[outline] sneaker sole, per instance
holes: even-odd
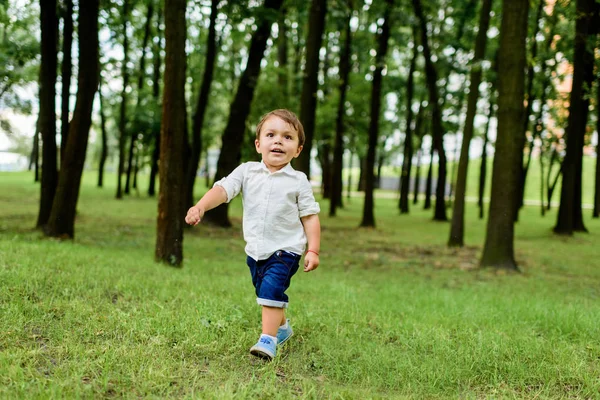
[[[275,355],[260,348],[252,347],[250,350],[250,354],[259,358],[264,359],[270,361],[275,357]]]

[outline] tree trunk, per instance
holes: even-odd
[[[152,3],[150,3],[147,8],[147,13],[143,39],[142,40],[140,63],[138,78],[138,86],[137,101],[135,109],[137,113],[140,107],[143,91],[145,75],[146,51],[150,35],[150,28],[154,9]],[[129,139],[130,139],[127,163],[126,179],[124,193],[129,195],[130,191],[130,185],[132,172],[135,170],[134,165],[134,154],[136,151],[136,141],[137,137],[140,132],[136,131],[131,131]]]
[[[129,16],[129,0],[124,0],[123,5],[123,58],[121,68],[122,66],[123,85],[121,95],[119,130],[119,151],[117,181],[117,187],[116,198],[120,200],[123,196],[122,181],[122,176],[124,172],[125,149],[127,114],[126,116],[127,91],[130,76],[127,66],[129,59],[128,55],[129,51],[129,41],[127,33],[127,28]]]
[[[318,146],[318,152],[317,157],[320,163],[321,167],[322,176],[321,189],[321,194],[323,199],[330,199],[331,193],[332,168],[331,151],[331,144],[326,141]]]
[[[205,61],[204,73],[195,113],[193,117],[192,136],[192,146],[190,159],[187,172],[186,195],[186,209],[194,205],[194,189],[195,181],[202,151],[202,131],[206,109],[208,105],[211,85],[213,80],[214,63],[216,58],[216,29],[215,27],[219,0],[212,0],[211,7],[210,22],[207,43],[207,51]]]
[[[99,159],[98,184],[97,182],[97,187],[103,187],[104,166],[108,155],[108,136],[106,128],[106,119],[104,111],[104,104],[103,100],[102,91],[101,78],[98,89],[99,104],[100,108],[99,110],[101,122],[101,153]]]
[[[537,61],[537,40],[534,40],[538,34],[543,11],[546,0],[539,0],[535,22],[535,26],[533,36],[531,54],[531,58],[528,63],[529,64],[526,75],[527,79],[527,86],[526,97],[527,103],[523,118],[522,137],[522,141],[527,143],[527,133],[530,123],[530,116],[532,111],[533,103],[535,100],[533,91],[535,75],[534,65]],[[518,221],[519,212],[524,203],[525,188],[526,180],[531,160],[532,153],[534,145],[535,131],[532,131],[527,162],[523,167],[523,150],[521,153],[521,163],[522,167],[520,175],[519,195],[517,199],[517,208],[515,214],[515,221]]]
[[[488,116],[484,133],[484,144],[483,142],[481,161],[479,178],[478,197],[479,219],[484,219],[484,204],[483,199],[485,191],[486,178],[487,174],[487,149],[489,142],[489,133],[490,123],[493,117],[494,113],[494,105],[491,99],[490,100]]]
[[[162,16],[162,10],[160,7],[161,2],[159,0],[159,6],[157,14],[156,31],[157,29],[156,35],[158,39],[154,44],[153,49],[153,97],[158,105],[160,99],[160,88],[161,66],[161,48],[162,34],[161,30]],[[157,174],[159,173],[158,162],[160,154],[160,128],[157,130],[153,130],[153,141],[154,145],[152,155],[151,168],[149,180],[148,196],[153,197],[156,191],[155,188]],[[161,117],[158,115],[154,115],[155,123],[154,126],[160,125],[155,122]]]
[[[377,42],[377,53],[375,59],[375,69],[373,73],[373,78],[371,98],[370,120],[365,173],[365,197],[361,227],[375,227],[374,206],[374,168],[378,137],[379,137],[379,121],[381,105],[381,95],[382,75],[388,48],[388,42],[390,35],[390,19],[395,0],[386,0],[386,6],[383,21]]]
[[[417,151],[417,158],[415,175],[413,185],[413,205],[417,205],[420,187],[421,173],[421,163],[423,152],[423,135],[424,137],[423,127],[425,108],[423,104],[423,99],[421,99],[419,109],[417,116],[415,128],[415,135],[418,139],[419,143]]]
[[[312,0],[309,18],[309,27],[306,42],[306,56],[305,67],[303,73],[303,83],[301,96],[300,115],[300,119],[303,125],[305,134],[305,141],[303,150],[294,163],[297,170],[304,172],[310,179],[310,165],[312,145],[315,127],[316,100],[318,85],[319,53],[321,48],[323,34],[325,27],[325,18],[327,11],[327,0]]]
[[[413,55],[410,65],[407,86],[407,111],[405,135],[403,154],[403,161],[400,179],[400,191],[399,208],[401,214],[409,214],[409,190],[413,152],[413,137],[412,126],[413,114],[412,107],[414,88],[414,74],[416,66],[416,62],[418,55],[418,42],[417,38],[418,34],[416,27],[413,27]]]
[[[261,63],[270,33],[272,24],[277,18],[278,11],[282,4],[283,0],[266,0],[263,7],[265,12],[259,14],[264,16],[257,24],[257,29],[253,34],[248,53],[249,55],[246,68],[241,77],[233,102],[231,103],[228,121],[222,137],[223,146],[218,159],[215,181],[227,176],[239,164],[241,156],[241,146],[246,130],[245,124],[249,113],[255,89],[260,73]],[[205,220],[215,225],[225,227],[231,226],[228,216],[228,204],[226,203],[206,213]]]
[[[433,177],[432,177],[434,161],[434,150],[432,145],[429,150],[430,159],[428,171],[426,181],[425,195],[424,206],[424,210],[431,209],[431,205],[432,185]]]
[[[42,170],[40,204],[38,218],[36,225],[39,229],[44,227],[48,221],[50,214],[58,180],[57,163],[56,126],[55,97],[55,86],[57,78],[57,51],[58,21],[56,11],[56,0],[40,0],[41,40],[40,91],[39,128],[42,136]]]
[[[99,70],[99,47],[98,30],[99,0],[87,0],[79,4],[78,35],[78,42],[79,66],[77,96],[73,118],[70,124],[68,138],[59,176],[58,186],[54,200],[50,217],[44,231],[47,236],[73,239],[76,211],[90,128],[94,97],[98,88]]]
[[[30,161],[29,165],[28,170],[34,169],[34,182],[39,182],[39,152],[40,130],[40,121],[39,116],[36,122],[36,127],[33,139],[32,151],[30,157]]]
[[[351,62],[351,46],[352,42],[351,21],[353,10],[349,7],[346,22],[344,43],[340,53],[339,68],[339,75],[340,79],[339,86],[340,97],[339,98],[336,119],[336,132],[335,136],[334,149],[331,193],[329,214],[330,218],[336,216],[336,209],[343,206],[342,200],[343,178],[342,180],[344,144],[343,140],[344,134],[344,118],[346,110],[346,99]]]
[[[594,205],[593,212],[593,218],[600,218],[600,126],[597,126],[597,141],[596,150],[596,163],[595,186]],[[600,119],[596,122],[600,125]]]
[[[518,196],[519,174],[519,154],[523,149],[522,141],[520,140],[523,114],[524,74],[526,59],[527,20],[530,4],[521,0],[504,0],[498,56],[498,127],[493,169],[491,199],[485,244],[480,265],[498,268],[517,270],[514,254],[514,214],[516,210],[516,196]]]
[[[576,231],[588,232],[583,223],[582,202],[582,172],[584,137],[587,124],[589,107],[589,91],[592,86],[594,62],[594,48],[591,44],[595,39],[596,19],[598,11],[598,5],[595,0],[577,0],[576,4],[577,16],[575,25],[576,29],[573,68],[573,81],[570,99],[568,123],[565,133],[566,137],[566,154],[563,162],[561,196],[557,222],[553,232],[560,234],[572,235]]]
[[[477,111],[477,103],[479,99],[479,88],[482,78],[482,67],[481,63],[484,59],[487,40],[487,33],[490,21],[490,15],[492,4],[492,0],[483,0],[483,2],[480,13],[479,27],[475,45],[475,52],[472,64],[469,93],[467,103],[467,110],[457,176],[455,196],[452,215],[450,235],[448,245],[462,247],[464,243],[465,197],[467,188],[467,179],[469,159],[470,144],[473,136],[474,128],[474,121]]]
[[[64,152],[68,138],[69,128],[69,115],[70,93],[70,87],[72,72],[72,52],[73,30],[73,0],[65,0],[65,8],[63,11],[63,48],[62,46],[63,57],[61,69],[62,82],[61,93],[61,147],[60,151],[61,159],[61,164],[64,157]]]
[[[155,252],[155,260],[173,266],[180,266],[183,260],[184,186],[185,163],[182,157],[184,153],[187,140],[186,133],[185,91],[186,63],[185,43],[186,39],[186,6],[187,0],[165,0],[165,27],[166,49],[161,134],[160,171],[160,182],[158,203],[157,236]]]
[[[447,220],[445,203],[446,169],[446,157],[443,144],[444,130],[442,122],[442,118],[437,85],[437,71],[432,59],[432,55],[427,36],[427,25],[421,4],[421,0],[412,0],[413,6],[420,25],[421,37],[421,43],[423,47],[423,52],[425,60],[425,70],[430,102],[432,106],[432,129],[433,145],[438,154],[438,173],[436,191],[436,201],[434,215],[434,220],[443,221]]]

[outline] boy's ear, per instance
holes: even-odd
[[[260,153],[260,141],[257,139],[255,139],[255,146],[257,153]]]
[[[294,154],[294,158],[297,158],[301,152],[303,148],[303,146],[299,146],[295,155]]]

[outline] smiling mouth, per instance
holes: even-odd
[[[284,151],[283,151],[279,149],[274,149],[270,151],[274,153],[284,154]]]

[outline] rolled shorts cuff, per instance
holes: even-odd
[[[288,302],[279,301],[275,300],[261,298],[257,298],[256,300],[259,305],[270,307],[279,308],[288,308]]]

